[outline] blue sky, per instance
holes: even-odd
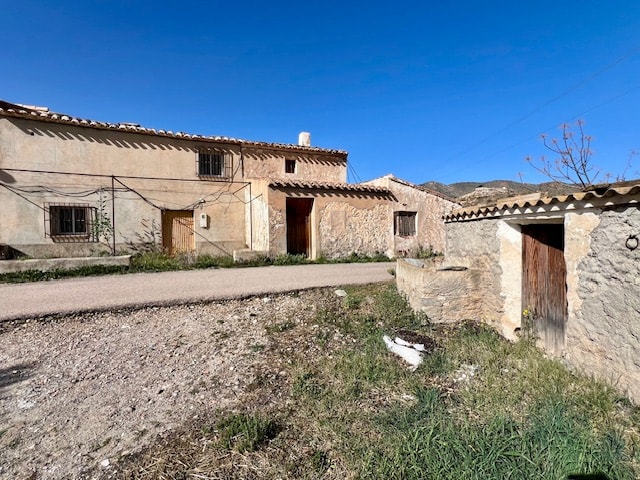
[[[299,131],[309,131],[314,146],[348,150],[351,181],[366,180],[390,173],[418,184],[433,179],[444,183],[506,179],[536,182],[545,180],[523,159],[546,154],[539,135],[560,136],[559,124],[584,119],[586,132],[593,136],[594,164],[614,176],[624,171],[631,154],[634,160],[626,172],[627,179],[640,177],[640,159],[631,153],[640,150],[640,1],[505,1],[339,2],[332,0],[297,2],[162,1],[88,0],[24,0],[2,2],[0,98],[11,102],[41,105],[78,117],[115,122],[135,122],[147,127],[281,143],[296,143]]]

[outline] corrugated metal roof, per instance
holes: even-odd
[[[332,183],[305,181],[295,181],[273,180],[269,182],[269,187],[284,188],[288,188],[312,190],[328,190],[354,192],[371,193],[388,195],[392,193],[388,188],[369,185],[359,184]]]
[[[170,138],[183,139],[230,144],[234,144],[275,149],[282,149],[296,151],[323,153],[346,157],[348,153],[344,150],[330,149],[292,144],[284,144],[245,140],[222,136],[207,136],[167,130],[147,128],[133,123],[112,123],[86,119],[82,119],[61,113],[51,112],[47,108],[14,104],[0,100],[0,116],[21,118],[39,121],[113,131],[122,131]]]
[[[545,196],[540,193],[519,196],[498,200],[495,205],[472,206],[454,210],[453,212],[445,217],[445,221],[452,222],[502,216],[511,212],[518,213],[528,209],[535,209],[539,207],[558,207],[558,210],[562,210],[564,206],[577,202],[586,203],[584,202],[600,201],[606,205],[616,205],[630,203],[640,203],[638,199],[627,198],[640,195],[640,179],[634,181],[600,185],[594,187],[590,190],[555,196]]]

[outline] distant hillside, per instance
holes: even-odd
[[[493,203],[499,199],[514,196],[542,192],[552,196],[555,195],[565,194],[577,190],[575,186],[553,182],[537,184],[524,183],[506,180],[493,180],[485,182],[460,182],[449,184],[444,184],[434,181],[427,182],[421,185],[427,188],[441,193],[457,200],[460,204],[464,206]]]

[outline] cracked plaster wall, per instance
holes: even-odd
[[[569,318],[566,331],[566,356],[570,364],[611,384],[625,392],[636,402],[640,400],[640,276],[637,271],[640,258],[640,248],[627,249],[626,242],[630,235],[640,234],[640,210],[636,207],[624,207],[614,210],[603,211],[599,216],[571,215],[567,216],[567,255],[572,252],[572,259],[567,259],[568,279]]]

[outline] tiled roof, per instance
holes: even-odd
[[[445,221],[450,222],[499,217],[515,214],[533,213],[537,211],[564,210],[574,203],[596,203],[602,206],[608,206],[640,203],[640,179],[635,181],[600,185],[586,191],[554,196],[545,196],[541,193],[519,196],[498,200],[495,205],[473,206],[457,209],[445,217]]]
[[[370,185],[358,184],[332,183],[305,181],[295,181],[273,180],[269,182],[269,187],[284,188],[288,188],[312,190],[327,190],[351,192],[356,192],[380,194],[387,195],[391,194],[390,190],[384,187],[379,187]]]
[[[129,132],[171,138],[195,140],[205,142],[212,142],[278,149],[332,154],[347,157],[347,152],[343,150],[330,149],[292,144],[284,144],[245,140],[222,136],[207,136],[167,130],[147,128],[136,124],[128,123],[111,123],[79,118],[60,113],[51,112],[47,108],[14,104],[0,100],[0,116],[21,118],[52,123],[72,125],[97,129]]]

